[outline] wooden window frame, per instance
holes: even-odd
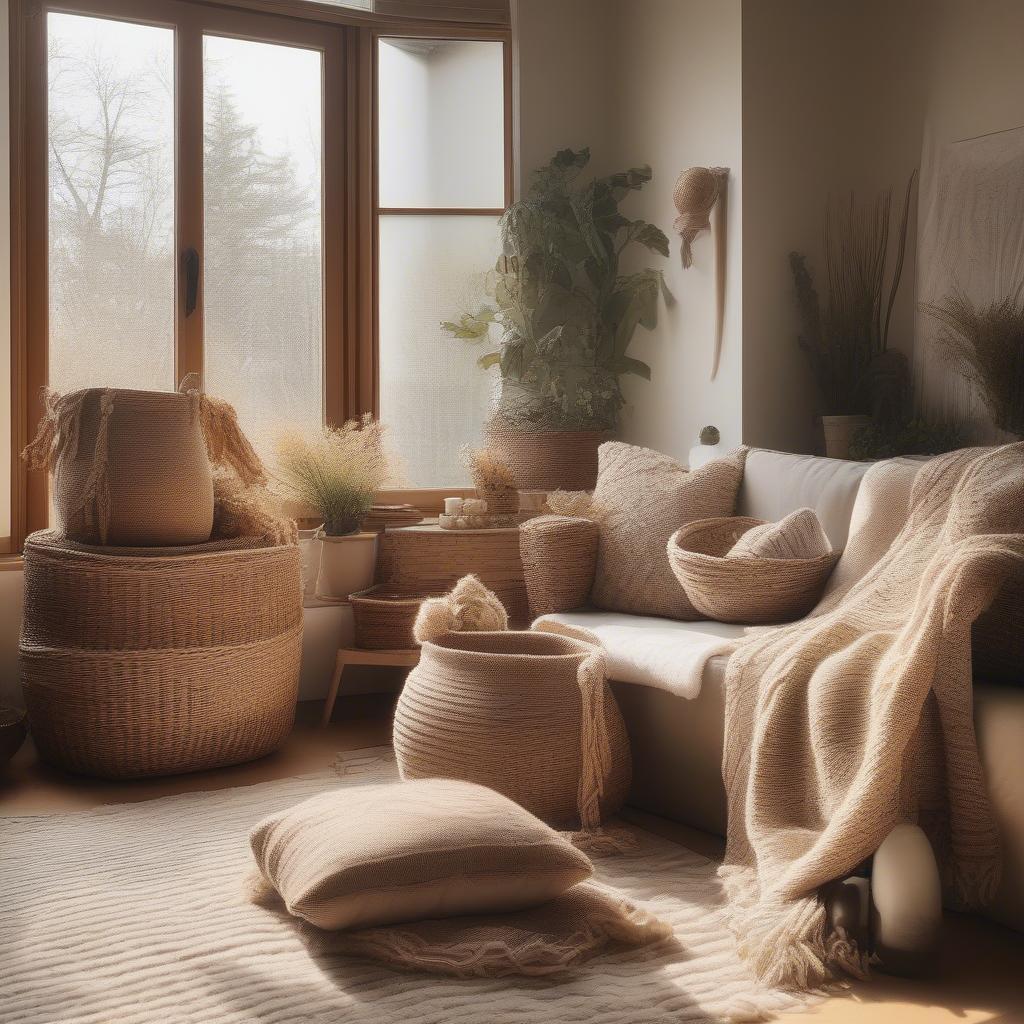
[[[20,551],[26,534],[47,524],[49,507],[47,474],[28,471],[19,456],[39,422],[48,368],[48,165],[46,147],[46,15],[51,11],[176,27],[175,98],[176,162],[176,253],[190,245],[202,252],[202,123],[183,123],[182,110],[201,110],[201,69],[203,32],[289,43],[325,52],[324,124],[340,116],[344,129],[324,132],[324,181],[340,179],[340,186],[324,189],[323,223],[324,413],[329,424],[379,409],[377,277],[378,225],[381,213],[500,215],[504,209],[448,209],[380,210],[377,200],[377,55],[379,38],[405,37],[499,41],[504,47],[505,204],[512,201],[514,181],[512,75],[512,35],[508,25],[483,22],[456,24],[383,17],[300,0],[147,0],[145,6],[131,0],[10,0],[11,262],[11,538],[0,538],[0,554]],[[202,297],[195,314],[182,323],[184,280],[176,261],[175,379],[202,370]],[[432,509],[438,500],[435,490],[423,489],[421,502]],[[418,491],[402,492],[412,501]]]

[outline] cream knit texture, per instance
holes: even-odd
[[[925,829],[938,855],[949,896],[968,909],[990,900],[999,880],[999,834],[990,809],[973,727],[971,625],[992,601],[1006,578],[1024,568],[1024,442],[996,448],[957,451],[934,459],[916,473],[905,524],[881,559],[845,592],[834,591],[808,619],[748,637],[729,658],[726,681],[726,732],[723,770],[728,798],[728,847],[721,875],[730,895],[731,922],[741,952],[764,983],[805,989],[842,971],[861,974],[866,956],[844,934],[828,931],[820,887],[851,872],[877,849],[896,823],[915,820]],[[890,530],[887,509],[876,505],[877,530]],[[858,545],[870,550],[870,522],[862,525]],[[862,487],[886,481],[868,474]]]
[[[669,456],[648,449],[610,441],[599,448],[599,474],[590,515],[599,523],[600,531],[592,603],[603,609],[694,621],[703,617],[696,611],[670,567],[666,548],[670,537],[684,524],[700,519],[733,515],[747,450],[740,449],[691,473]]]
[[[753,528],[744,533],[725,556],[729,558],[810,559],[831,553],[832,547],[814,511],[808,507],[793,511],[777,523],[767,523]]]

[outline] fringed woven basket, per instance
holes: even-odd
[[[594,828],[623,805],[631,781],[631,765],[628,740],[621,714],[607,684],[603,649],[583,641],[550,633],[509,631],[448,633],[434,642],[423,642],[419,665],[409,674],[395,711],[393,742],[402,779],[445,777],[476,782],[501,792],[550,824],[560,827]]]
[[[818,601],[831,571],[841,553],[833,552],[810,559],[729,558],[724,557],[742,535],[764,521],[746,516],[699,520],[684,526],[671,537],[667,548],[671,567],[693,605],[701,614],[712,620],[740,624],[767,624],[793,621],[806,615]]]
[[[531,617],[535,617],[586,605],[589,599],[599,539],[598,523],[585,518],[555,515],[538,516],[520,526],[520,548]]]
[[[267,546],[265,542],[236,540],[148,554],[67,543],[52,531],[30,535],[25,546],[25,607],[20,649],[23,685],[31,731],[44,759],[73,772],[114,779],[183,773],[251,760],[276,749],[291,731],[297,694],[302,632],[300,558],[297,546]]]
[[[355,634],[355,646],[362,649],[391,650],[411,650],[419,646],[413,635],[413,627],[422,602],[429,597],[438,596],[439,592],[419,588],[379,584],[349,596],[353,613]]]

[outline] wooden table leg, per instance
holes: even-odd
[[[339,650],[336,659],[336,664],[325,703],[322,720],[322,727],[327,727],[330,723],[338,693],[342,676],[347,663],[344,650]]]

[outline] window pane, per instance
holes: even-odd
[[[504,206],[503,46],[500,42],[398,39],[384,39],[379,44],[379,204],[386,208],[500,208]]]
[[[166,29],[64,14],[49,14],[48,21],[49,260],[49,381],[61,391],[99,385],[171,390],[174,385],[174,164],[173,31]]]
[[[441,321],[457,320],[463,312],[477,312],[487,301],[484,281],[500,250],[496,217],[387,215],[380,218],[379,275],[380,309],[380,411],[395,447],[405,461],[405,471],[411,485],[430,487],[467,484],[469,476],[459,460],[460,447],[480,442],[481,430],[497,381],[497,369],[483,370],[476,363],[480,355],[489,350],[487,338],[475,344],[451,338],[440,329]]]
[[[248,434],[265,455],[271,450],[273,436],[283,422],[318,427],[323,416],[322,254],[321,204],[322,102],[321,53],[305,49],[208,36],[204,42],[204,207],[205,241],[204,296],[205,382],[208,390],[233,402]]]

